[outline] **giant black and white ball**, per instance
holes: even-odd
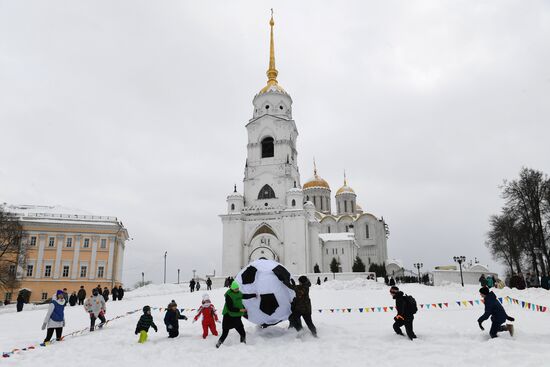
[[[259,325],[273,325],[288,319],[291,313],[291,303],[295,296],[295,292],[290,287],[290,274],[286,268],[274,260],[260,259],[252,262],[241,270],[235,279],[240,284],[240,289],[243,294],[256,294],[260,297],[242,300],[248,313],[248,320]]]

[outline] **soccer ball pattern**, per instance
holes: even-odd
[[[259,259],[251,263],[241,270],[235,279],[239,283],[241,292],[245,294],[258,294],[260,297],[243,300],[244,305],[248,312],[248,320],[259,325],[273,325],[283,321],[287,320],[291,313],[291,303],[295,296],[295,292],[289,288],[290,282],[290,274],[287,269],[275,261],[264,259]]]

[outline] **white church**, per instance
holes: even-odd
[[[344,183],[335,194],[336,209],[333,213],[331,202],[331,190],[329,184],[319,176],[315,167],[312,179],[301,185],[297,159],[298,152],[296,146],[298,131],[292,116],[292,98],[278,83],[275,61],[273,29],[274,23],[273,16],[270,21],[270,54],[267,85],[253,98],[253,116],[246,125],[248,134],[247,155],[244,177],[243,194],[237,193],[237,187],[227,198],[227,214],[220,215],[223,225],[223,246],[222,275],[234,276],[248,263],[261,257],[275,260],[281,263],[293,274],[313,273],[316,266],[322,272],[330,272],[330,264],[335,258],[338,263],[340,272],[350,272],[355,259],[358,255],[368,269],[371,263],[381,264],[387,260],[387,239],[389,232],[384,220],[364,211],[357,203],[357,197],[344,176]]]

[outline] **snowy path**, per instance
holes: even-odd
[[[140,346],[133,332],[141,312],[113,321],[103,330],[68,338],[64,341],[47,347],[16,354],[9,358],[0,359],[0,365],[13,366],[43,366],[57,363],[70,364],[72,360],[79,366],[152,366],[159,362],[167,366],[185,365],[190,366],[298,366],[303,365],[324,366],[480,366],[546,366],[550,360],[548,344],[550,340],[550,312],[541,313],[526,310],[514,305],[505,305],[508,313],[516,317],[517,334],[513,339],[506,335],[490,341],[488,334],[479,330],[476,321],[483,309],[482,305],[466,308],[450,307],[446,309],[420,310],[415,321],[415,329],[420,339],[413,342],[394,334],[391,327],[394,312],[356,313],[315,312],[313,318],[319,330],[320,339],[314,339],[307,333],[297,339],[296,332],[286,330],[286,323],[263,330],[245,321],[248,345],[239,345],[237,332],[232,331],[225,344],[218,350],[214,348],[215,336],[202,340],[200,323],[180,322],[180,338],[168,340],[162,320],[164,314],[157,310],[152,312],[160,332],[149,331],[150,341]],[[375,283],[355,282],[330,282],[320,287],[313,287],[311,294],[314,308],[385,306],[393,305],[387,287]],[[172,299],[176,299],[180,307],[198,307],[203,292],[189,294],[183,286],[168,285],[149,287],[130,293],[123,302],[108,302],[108,318],[148,305],[162,308]],[[38,309],[19,313],[0,311],[0,352],[36,343],[44,338],[44,333],[40,328],[46,310]],[[402,290],[415,296],[419,303],[453,302],[478,298],[477,287],[427,287],[415,285],[403,285]],[[496,292],[499,297],[508,296],[544,305],[550,305],[550,293],[542,290],[517,291],[507,289]],[[88,326],[88,317],[80,307],[67,308],[66,315],[68,322],[65,333]],[[223,289],[210,292],[214,304],[221,310],[223,298]],[[191,312],[185,312],[188,317],[193,316]],[[486,322],[487,331],[491,322]]]

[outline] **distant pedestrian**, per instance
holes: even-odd
[[[207,290],[211,290],[212,288],[212,281],[209,276],[206,281],[207,289]]]
[[[86,292],[84,288],[85,287],[81,285],[79,290],[77,294],[78,300],[78,305],[83,305],[86,298]]]
[[[492,275],[488,275],[486,278],[486,285],[489,289],[493,287],[494,285],[494,279]]]
[[[68,293],[67,288],[63,288],[63,296],[65,300],[65,304],[68,304],[69,298],[69,297]]]
[[[321,282],[320,277],[317,277],[316,285],[317,283],[317,285],[321,285]]]
[[[323,282],[327,282],[328,281],[328,277],[325,277],[323,281]]]
[[[192,292],[190,293],[194,292],[195,288],[195,280],[193,279],[191,279],[189,283],[190,292]]]
[[[16,306],[17,312],[21,312],[23,309],[25,301],[24,297],[21,291],[20,291],[17,298],[17,302]]]
[[[485,310],[484,314],[477,320],[481,330],[484,330],[482,323],[490,317],[492,324],[489,334],[493,338],[497,337],[497,332],[508,331],[512,337],[514,333],[514,328],[512,324],[501,325],[507,321],[514,321],[514,318],[507,315],[503,307],[496,297],[496,295],[486,287],[482,287],[479,291],[481,296],[484,300]]]
[[[389,286],[395,286],[396,284],[395,279],[392,277],[390,277],[389,280]]]
[[[549,290],[550,288],[550,273],[546,274],[548,275],[543,275],[541,279],[541,287],[546,290]]]
[[[42,326],[42,330],[45,330],[47,327],[47,334],[44,343],[49,343],[55,330],[56,336],[56,340],[59,341],[62,339],[62,335],[63,327],[65,326],[64,309],[66,305],[64,295],[62,290],[58,290],[49,305],[47,313]]]
[[[69,298],[69,302],[70,306],[75,306],[77,302],[77,295],[76,291],[73,291]]]
[[[112,296],[112,300],[115,301],[118,299],[118,288],[115,286],[114,286],[111,291]]]
[[[390,287],[390,293],[395,301],[395,307],[398,314],[394,317],[394,321],[393,327],[394,331],[399,335],[403,335],[400,327],[405,326],[405,330],[407,335],[410,340],[417,338],[414,332],[413,327],[414,314],[417,312],[417,307],[416,302],[413,297],[406,295],[402,292],[395,286]]]
[[[118,299],[120,302],[123,298],[124,296],[124,290],[121,284],[120,286],[119,284],[118,289]]]
[[[195,287],[196,292],[197,291],[199,291],[201,286],[200,287],[200,283],[197,279]]]
[[[138,321],[135,332],[137,336],[139,333],[139,338],[138,343],[144,343],[147,339],[148,331],[151,326],[157,333],[158,329],[154,322],[153,318],[151,314],[151,310],[150,306],[143,306],[143,314]]]
[[[105,301],[106,303],[109,299],[109,297],[110,293],[108,288],[106,287],[104,287],[102,294]]]

